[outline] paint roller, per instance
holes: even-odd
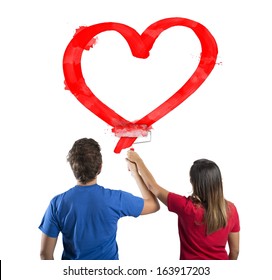
[[[148,126],[144,124],[142,124],[128,123],[128,124],[121,126],[116,126],[112,128],[112,132],[116,134],[115,135],[116,137],[137,138],[134,142],[134,144],[137,144],[151,142],[151,126]]]

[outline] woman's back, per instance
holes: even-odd
[[[229,233],[234,232],[238,232],[240,229],[238,213],[234,204],[228,201],[228,221],[226,227],[220,229],[210,234],[207,234],[206,226],[203,221],[205,210],[200,204],[194,203],[190,197],[188,198],[184,196],[178,195],[170,192],[168,196],[168,210],[175,213],[178,215],[178,229],[180,241],[180,259],[187,260],[197,259],[198,260],[206,260],[213,259],[225,260],[229,259],[226,249]]]

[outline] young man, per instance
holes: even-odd
[[[130,216],[137,217],[140,215],[149,214],[158,211],[160,207],[158,201],[155,197],[147,188],[144,182],[138,172],[135,164],[127,160],[128,166],[142,194],[142,198],[133,195],[127,192],[105,188],[97,184],[97,176],[100,174],[102,166],[102,158],[100,146],[95,140],[84,138],[76,141],[68,154],[67,160],[69,162],[77,182],[76,186],[63,193],[56,196],[52,199],[45,213],[39,228],[42,232],[40,258],[44,260],[50,260],[54,259],[54,251],[60,231],[63,236],[63,249],[62,260],[119,260],[116,238],[117,228],[117,223],[119,219],[125,216]]]

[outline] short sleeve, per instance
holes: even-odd
[[[120,213],[121,217],[124,216],[129,216],[138,217],[141,213],[143,209],[144,205],[144,201],[143,198],[135,196],[130,193],[122,191],[121,190],[120,197],[121,201],[120,206]]]
[[[56,213],[56,197],[51,200],[51,201],[43,217],[40,225],[39,228],[42,232],[48,236],[53,238],[57,238],[59,234],[60,230],[59,224],[57,220]]]
[[[173,193],[170,192],[168,195],[167,200],[168,210],[171,212],[177,213],[177,214],[184,210],[185,207],[187,203],[187,198],[184,196],[183,196]]]
[[[236,207],[232,202],[230,205],[231,215],[230,220],[231,226],[230,231],[233,232],[239,232],[240,230],[240,221],[238,212]]]

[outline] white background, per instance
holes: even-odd
[[[177,108],[153,125],[151,142],[134,145],[160,184],[171,191],[189,196],[191,189],[188,177],[189,168],[195,159],[204,157],[215,161],[219,166],[223,175],[225,196],[237,205],[241,222],[241,242],[239,259],[234,269],[224,268],[228,274],[246,276],[259,273],[264,275],[271,250],[270,194],[271,180],[271,69],[271,17],[268,6],[269,1],[185,1],[149,1],[144,0],[130,1],[82,1],[2,1],[0,9],[1,33],[0,57],[1,73],[1,100],[0,104],[1,124],[1,224],[0,253],[6,279],[36,272],[45,267],[38,263],[41,233],[38,229],[43,214],[51,198],[73,186],[76,182],[66,161],[66,156],[74,141],[82,137],[92,137],[101,144],[103,156],[103,170],[97,182],[106,187],[125,190],[140,195],[137,187],[127,170],[125,161],[126,150],[116,155],[113,151],[118,139],[112,134],[109,126],[80,104],[70,92],[64,89],[64,78],[62,70],[63,53],[76,28],[109,21],[119,22],[130,26],[140,33],[151,24],[160,19],[171,17],[183,17],[197,21],[206,26],[215,37],[219,50],[217,64],[211,74],[200,88]],[[132,121],[142,117],[173,94],[188,78],[198,63],[200,54],[199,42],[191,31],[176,27],[163,33],[156,42],[148,59],[144,60],[135,59],[130,55],[128,46],[118,33],[109,32],[98,35],[98,44],[83,55],[82,62],[84,77],[97,96],[120,115]],[[120,260],[135,264],[140,263],[168,264],[175,263],[179,256],[179,246],[176,215],[169,213],[163,204],[160,211],[152,215],[136,218],[124,218],[119,222],[118,237]],[[56,260],[61,258],[61,240],[59,240],[55,255]],[[45,277],[51,270],[45,269],[41,274]]]

